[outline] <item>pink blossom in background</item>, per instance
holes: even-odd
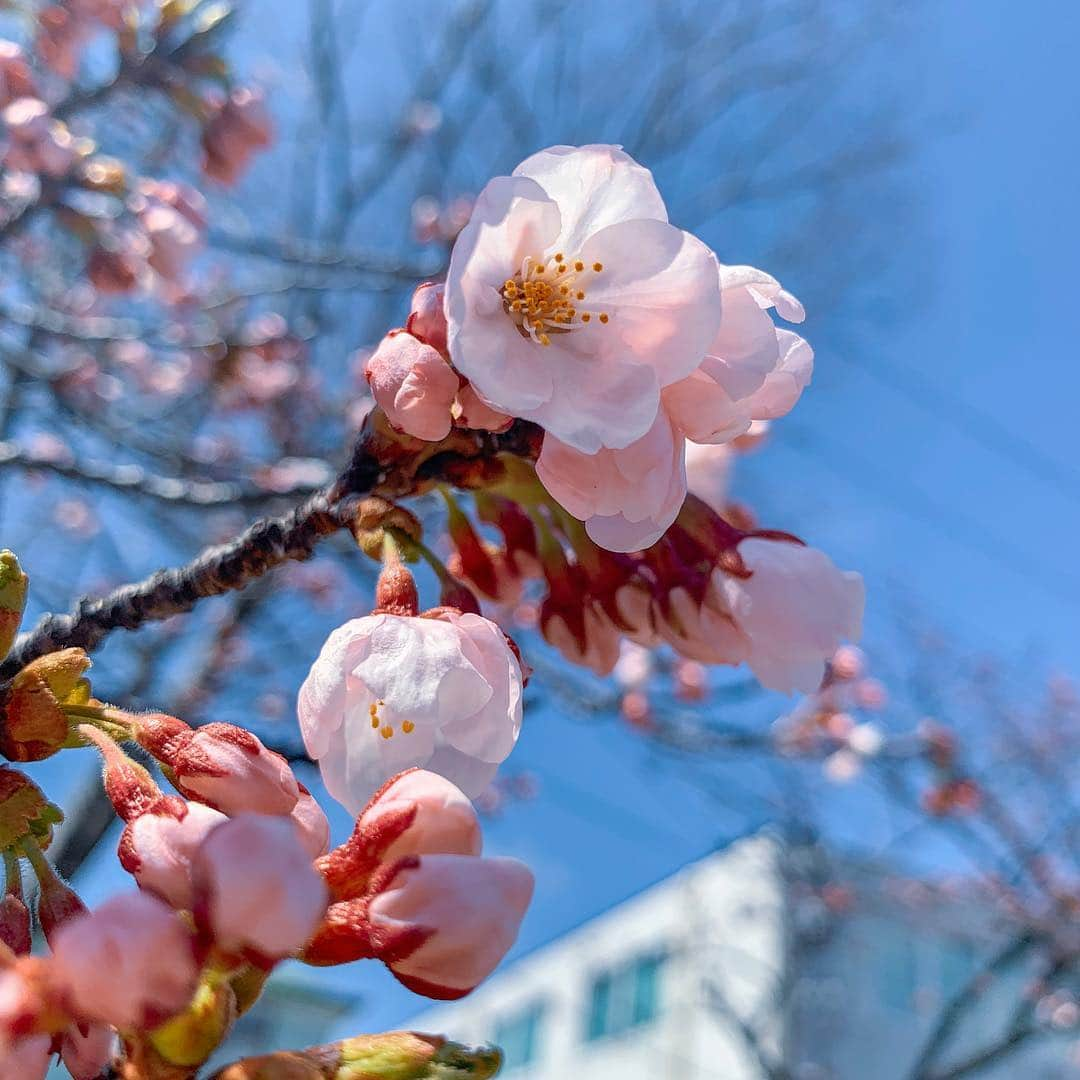
[[[21,98],[37,98],[38,94],[33,75],[23,50],[17,43],[8,40],[0,39],[0,108],[5,107],[15,100]]]
[[[371,936],[388,955],[387,966],[404,985],[429,997],[446,1000],[464,996],[492,972],[513,943],[534,891],[533,875],[524,864],[509,858],[479,858],[445,854],[403,860],[368,905]],[[411,947],[396,947],[399,942],[409,942]]]
[[[494,178],[478,197],[471,218],[454,245],[446,285],[448,347],[455,367],[468,378],[482,399],[498,411],[535,421],[570,447],[591,455],[604,447],[623,448],[645,435],[657,417],[660,388],[687,376],[699,363],[720,322],[720,298],[713,255],[701,242],[667,223],[666,209],[649,172],[615,146],[553,147],[530,157],[509,177]]]
[[[2,119],[6,130],[7,140],[3,161],[6,168],[57,177],[64,175],[71,167],[75,158],[73,140],[66,127],[52,119],[47,105],[38,98],[24,97],[11,102],[2,110]]]
[[[447,777],[469,795],[482,791],[517,741],[522,715],[522,672],[500,628],[484,617],[442,609],[435,618],[378,614],[349,621],[330,635],[301,688],[298,701],[300,727],[308,753],[318,763],[329,794],[355,814],[387,778],[416,765]]]
[[[190,933],[172,908],[145,892],[117,896],[93,911],[67,921],[59,927],[53,939],[53,965],[58,979],[78,1016],[119,1027],[152,1026],[185,1007],[194,989],[197,975]]]
[[[85,22],[71,6],[56,4],[45,7],[38,12],[35,50],[43,62],[58,75],[70,82],[77,74],[82,50],[90,33],[90,29]]]
[[[738,544],[738,552],[752,575],[746,578],[725,577],[721,590],[740,631],[749,639],[750,647],[747,663],[764,686],[787,693],[798,691],[811,694],[821,683],[826,663],[842,640],[859,638],[864,604],[864,585],[859,574],[838,570],[823,552],[792,542],[751,537]]]
[[[225,185],[234,185],[248,166],[252,155],[272,144],[273,128],[261,92],[248,88],[235,88],[212,116],[203,130],[203,171],[209,177]]]
[[[193,858],[192,872],[196,916],[220,948],[237,953],[252,951],[264,959],[277,960],[298,951],[314,932],[325,911],[329,898],[323,878],[317,873],[294,824],[289,819],[255,814],[241,814],[211,831]]]
[[[365,375],[376,402],[383,410],[392,425],[411,436],[436,442],[449,434],[452,424],[451,408],[459,388],[459,378],[436,349],[402,330],[389,333],[365,363]]]

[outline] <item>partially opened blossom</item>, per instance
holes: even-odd
[[[77,1016],[123,1028],[159,1023],[185,1006],[194,990],[197,974],[190,933],[173,909],[147,893],[138,892],[115,897],[93,911],[69,920],[58,929],[53,940],[53,964],[57,979]]]
[[[328,792],[355,814],[390,776],[417,765],[445,776],[468,794],[481,792],[517,741],[522,715],[522,674],[519,662],[499,627],[481,616],[442,609],[423,617],[382,613],[349,621],[330,635],[299,692],[298,709],[301,731],[309,755],[318,761]]]
[[[751,537],[738,543],[738,553],[751,575],[747,577],[726,576],[722,586],[723,596],[740,631],[749,639],[748,664],[764,686],[787,693],[815,691],[821,683],[826,663],[843,639],[859,638],[864,604],[864,585],[858,573],[839,571],[823,552],[794,542]]]
[[[393,426],[415,437],[437,442],[448,435],[452,425],[451,409],[460,384],[459,378],[437,350],[401,329],[387,335],[365,363],[365,376],[376,402],[383,410]]]
[[[685,497],[684,439],[662,409],[646,434],[626,448],[586,454],[547,434],[535,470],[547,490],[566,510],[584,522],[590,539],[607,550],[625,552],[643,549],[656,542],[676,518]]]
[[[527,158],[510,177],[495,177],[478,196],[470,221],[455,242],[445,288],[450,358],[484,402],[500,412],[534,421],[567,445],[585,453],[627,446],[646,434],[656,419],[661,388],[687,376],[698,366],[719,326],[721,302],[714,255],[698,240],[668,223],[666,210],[650,173],[615,146],[553,147]]]
[[[225,815],[205,805],[169,796],[152,809],[126,823],[119,847],[119,859],[125,870],[132,874],[141,888],[150,891],[177,909],[190,909],[192,905],[191,862],[194,854],[210,831],[227,820]]]
[[[196,917],[220,948],[235,953],[252,953],[265,960],[277,960],[297,951],[312,934],[325,911],[328,900],[326,888],[292,822],[285,818],[243,813],[211,831],[193,858],[192,873]]]
[[[491,974],[513,943],[532,896],[534,884],[532,874],[524,864],[510,858],[479,858],[455,855],[426,855],[399,861],[368,905],[368,921],[376,955],[384,959],[395,976],[407,987],[434,999],[452,999],[464,996]]]

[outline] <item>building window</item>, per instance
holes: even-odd
[[[617,1034],[651,1022],[659,1014],[661,999],[661,980],[664,958],[662,954],[650,953],[616,969],[598,974],[592,982],[586,1028],[586,1038],[590,1041]]]
[[[540,1030],[545,1006],[541,1003],[534,1003],[528,1007],[497,1022],[494,1041],[503,1053],[505,1071],[523,1067],[535,1061],[538,1055]]]

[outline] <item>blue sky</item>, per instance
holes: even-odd
[[[1080,672],[1080,566],[1074,553],[1080,529],[1080,470],[1075,449],[1080,375],[1073,317],[1080,256],[1080,156],[1076,133],[1080,104],[1073,46],[1080,28],[1080,9],[1065,0],[1046,0],[1022,14],[1012,3],[960,0],[928,6],[908,37],[867,77],[910,94],[918,141],[908,181],[925,224],[919,251],[903,255],[913,277],[914,299],[883,327],[831,321],[827,336],[816,329],[812,310],[804,331],[818,349],[817,377],[804,401],[767,450],[745,462],[736,493],[784,509],[784,521],[843,565],[864,571],[869,589],[867,647],[885,652],[898,647],[891,610],[898,595],[972,647],[1013,654],[1035,644],[1051,668]],[[611,721],[588,723],[545,707],[530,714],[513,765],[535,771],[543,784],[539,799],[514,806],[487,827],[489,849],[524,857],[538,875],[537,895],[516,951],[527,950],[669,873],[756,821],[740,802],[740,785],[758,782],[751,766],[724,774],[725,801],[701,794],[675,764],[658,760],[641,740]],[[423,1005],[374,964],[327,976],[365,999],[353,1026],[373,1030],[398,1023]],[[95,900],[119,887],[109,849],[90,870],[87,892]],[[885,215],[865,227],[896,232],[895,248],[904,248],[903,225]],[[862,816],[868,833],[884,826],[869,805]]]

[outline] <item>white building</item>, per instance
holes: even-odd
[[[989,1045],[1005,1033],[1029,971],[1007,967],[934,1059],[932,1071],[914,1069],[918,1055],[949,1002],[1005,940],[1008,927],[993,925],[970,903],[920,884],[889,878],[873,868],[847,866],[830,873],[815,847],[786,845],[771,834],[749,836],[683,870],[507,967],[463,1001],[433,1008],[406,1025],[469,1043],[495,1042],[505,1050],[507,1080],[867,1080],[930,1080]],[[968,1076],[1060,1080],[1080,1074],[1066,1038],[1033,1039],[1020,1051]]]

